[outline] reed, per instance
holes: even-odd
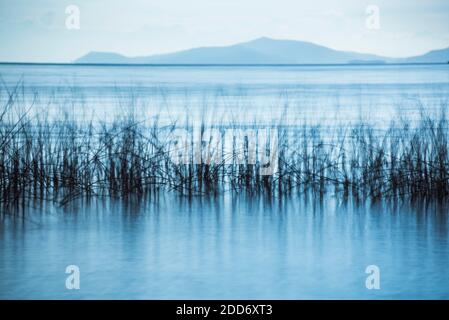
[[[389,198],[443,198],[449,195],[449,175],[448,122],[444,113],[436,117],[422,116],[418,122],[412,125],[408,123],[391,124],[388,130],[382,131],[363,123],[337,129],[332,132],[319,126],[296,125],[292,126],[275,125],[268,127],[272,135],[262,142],[258,137],[266,129],[254,123],[243,130],[236,124],[210,125],[203,121],[197,130],[188,125],[160,125],[157,118],[151,121],[139,121],[131,115],[121,117],[111,122],[79,122],[68,116],[51,121],[44,113],[33,117],[28,109],[18,106],[17,98],[20,87],[10,91],[0,114],[0,201],[5,204],[34,199],[48,200],[64,204],[80,197],[122,197],[151,195],[160,192],[174,192],[187,197],[221,194],[225,192],[244,193],[251,195],[282,196],[309,191],[320,193],[331,192],[344,196],[378,199]],[[173,136],[178,129],[186,133],[185,150],[190,151],[180,163],[176,158],[180,143]],[[264,175],[260,173],[273,163],[277,163],[271,175]],[[249,129],[256,138],[252,142],[245,133]],[[207,133],[212,130],[217,133],[214,138]],[[275,138],[275,150],[269,148]],[[230,147],[225,149],[223,141],[227,141]],[[261,160],[263,154],[271,163]],[[215,161],[206,161],[212,157]]]

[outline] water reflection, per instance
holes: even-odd
[[[417,203],[397,202],[358,203],[351,199],[336,198],[329,195],[316,198],[311,195],[305,195],[295,199],[270,200],[262,198],[249,198],[226,195],[215,198],[201,198],[189,199],[164,194],[138,201],[119,201],[103,200],[80,201],[63,208],[47,204],[31,204],[24,210],[2,209],[0,228],[0,298],[87,298],[140,299],[251,298],[255,299],[326,298],[449,298],[449,275],[446,269],[449,262],[447,204],[421,201]],[[65,290],[65,267],[70,264],[79,265],[81,272],[81,290]],[[365,286],[365,267],[373,264],[379,266],[381,273],[381,290],[367,290]]]

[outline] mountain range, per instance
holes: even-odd
[[[323,46],[308,42],[292,40],[280,40],[263,37],[251,41],[228,46],[212,47],[201,47],[165,54],[134,57],[128,57],[117,53],[107,52],[90,52],[73,62],[79,64],[351,64],[366,63],[370,64],[391,63],[449,63],[449,48],[434,50],[422,55],[405,58],[393,58],[369,54],[336,50]]]

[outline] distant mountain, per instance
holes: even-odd
[[[421,63],[432,63],[436,62],[449,63],[449,46],[448,48],[436,50],[433,50],[423,55],[419,56],[412,57],[404,59],[402,59],[406,61],[404,62]]]
[[[402,59],[397,59],[368,54],[346,51],[339,51],[308,42],[289,40],[277,40],[264,37],[251,41],[228,46],[214,47],[202,47],[166,54],[137,57],[127,57],[119,54],[106,52],[91,52],[75,61],[75,63],[92,64],[98,63],[111,64],[323,64],[368,63],[407,62],[449,62],[449,48],[445,49],[432,51],[424,55]]]
[[[104,52],[89,52],[89,53],[76,60],[75,63],[109,63],[113,64],[126,63],[131,63],[126,61],[133,59],[116,53]]]

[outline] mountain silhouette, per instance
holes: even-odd
[[[206,47],[201,47],[165,54],[136,57],[127,57],[116,53],[106,52],[91,52],[76,60],[75,63],[88,64],[335,64],[358,63],[436,63],[449,61],[449,48],[432,51],[423,55],[403,59],[384,57],[378,55],[336,50],[323,46],[308,42],[292,40],[279,40],[263,37],[251,41],[228,46]]]

